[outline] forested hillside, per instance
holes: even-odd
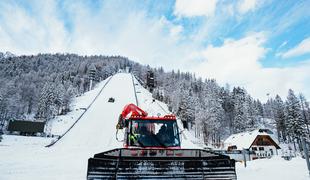
[[[53,55],[49,54],[40,54],[36,56],[26,56],[2,58],[0,61],[0,83],[2,84],[0,88],[0,116],[1,120],[16,119],[30,119],[34,118],[47,120],[59,114],[63,114],[70,110],[69,105],[73,97],[78,96],[89,90],[90,75],[89,74],[90,69],[95,69],[94,83],[98,82],[117,72],[117,70],[126,66],[129,61],[125,58],[121,57],[113,57],[97,56],[85,57],[72,54],[57,54]]]
[[[294,141],[299,142],[300,138],[309,135],[310,110],[309,103],[302,94],[295,94],[293,90],[289,90],[287,97],[270,97],[266,104],[254,98],[242,87],[222,87],[213,79],[196,78],[194,74],[177,71],[165,72],[163,68],[152,68],[148,66],[144,66],[119,56],[80,56],[73,54],[41,54],[34,56],[5,56],[1,53],[0,60],[0,124],[4,125],[9,119],[38,120],[48,120],[59,114],[64,114],[70,111],[70,103],[73,98],[80,95],[89,90],[90,76],[90,70],[95,72],[94,82],[96,83],[115,73],[120,69],[129,68],[140,80],[146,80],[147,71],[151,70],[155,72],[156,87],[153,92],[153,97],[168,104],[171,111],[189,125],[189,129],[195,131],[196,135],[203,137],[206,143],[217,144],[231,134],[262,127],[275,127],[280,141]]]

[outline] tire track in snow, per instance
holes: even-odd
[[[134,77],[135,78],[133,74],[131,73],[130,72],[131,75],[132,83],[134,91],[133,94],[134,92],[135,98],[136,103],[135,103],[138,107],[139,105],[139,103],[137,95],[136,88],[134,81]],[[112,143],[113,139],[115,139],[113,138],[117,139],[117,133],[116,131],[115,136],[114,138],[112,137],[111,136],[107,145],[108,148]]]

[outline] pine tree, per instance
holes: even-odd
[[[36,116],[36,118],[45,118],[47,117],[48,101],[49,88],[49,84],[47,82],[42,89],[40,94],[38,104],[38,108]]]
[[[181,98],[177,113],[178,117],[182,120],[184,124],[191,125],[194,121],[194,109],[192,105],[193,101],[192,102],[192,98],[189,92],[185,90],[182,90],[181,93]]]
[[[222,100],[222,108],[224,109],[224,113],[226,125],[228,127],[229,133],[230,134],[234,133],[233,132],[233,120],[234,104],[231,93],[230,94],[229,89],[223,89],[221,94]]]
[[[204,89],[203,95],[204,99],[203,100],[205,116],[205,126],[204,130],[205,136],[205,141],[210,141],[210,139],[213,144],[218,144],[221,139],[224,132],[223,130],[224,120],[225,119],[223,115],[224,114],[224,110],[222,106],[222,100],[220,97],[221,93],[221,89],[220,88],[217,84],[215,80],[207,80]]]
[[[255,107],[257,114],[258,118],[262,118],[264,115],[264,111],[262,103],[261,104],[260,100],[256,100],[255,102],[254,100]]]
[[[278,136],[279,141],[286,141],[286,126],[285,117],[285,113],[284,111],[285,107],[284,103],[279,95],[276,95],[274,102],[273,110],[274,112],[274,117],[276,124],[276,125]]]
[[[251,130],[256,129],[258,128],[258,124],[259,116],[256,114],[258,114],[258,110],[256,108],[254,101],[251,96],[247,95],[246,97],[245,104],[247,118],[246,125],[247,125],[246,130]]]
[[[293,137],[294,139],[301,140],[299,139],[305,136],[305,134],[304,125],[301,114],[301,108],[300,103],[298,99],[295,95],[293,90],[289,89],[288,95],[287,98],[286,105],[287,131],[291,137]]]
[[[233,130],[234,130],[233,133],[237,133],[245,131],[247,129],[248,119],[247,109],[245,107],[245,102],[246,94],[245,90],[239,87],[233,89],[233,96],[234,108],[233,115],[234,113]]]
[[[310,119],[309,108],[309,104],[306,99],[304,95],[301,92],[299,95],[299,98],[301,106],[301,112],[303,121],[306,126],[306,128],[308,136],[310,135],[309,123]]]
[[[264,114],[264,118],[267,118],[272,119],[274,117],[273,106],[273,99],[271,98],[269,99],[268,99],[266,104],[264,104],[263,109]]]
[[[74,97],[78,94],[78,90],[70,84],[68,85],[67,86],[63,99],[63,112],[62,110],[61,114],[65,114],[70,111],[70,104],[73,98]]]

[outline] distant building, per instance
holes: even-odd
[[[225,149],[229,151],[232,150],[240,150],[247,149],[256,153],[256,157],[259,158],[263,158],[270,157],[276,154],[277,156],[278,152],[278,149],[280,149],[280,147],[276,140],[273,136],[273,132],[271,130],[267,129],[258,129],[253,131],[234,134],[229,137],[224,141],[224,145]]]
[[[37,122],[29,121],[13,120],[15,121],[10,121],[7,130],[11,133],[15,132],[21,135],[35,135],[38,133],[44,133],[45,126],[45,122]]]
[[[147,83],[146,81],[147,86],[151,93],[152,92],[153,92],[154,87],[155,89],[155,82],[156,84],[155,79],[155,77],[154,72],[150,71],[148,71],[147,74]]]

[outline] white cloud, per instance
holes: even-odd
[[[249,11],[253,11],[256,7],[258,5],[258,1],[256,0],[242,0],[240,1],[239,1],[238,5],[238,9],[239,13],[243,14],[248,12]]]
[[[175,39],[179,39],[183,30],[183,26],[179,25],[177,26],[175,26],[170,29],[170,34],[171,36],[177,38]]]
[[[287,46],[287,41],[285,41],[277,48],[279,49],[285,46],[286,44]]]
[[[262,67],[259,61],[266,54],[267,50],[263,45],[266,39],[265,35],[262,33],[255,33],[238,40],[226,40],[223,45],[218,47],[210,46],[205,49],[202,53],[205,61],[199,65],[200,66],[194,70],[204,77],[209,77],[216,78],[219,83],[223,85],[226,83],[236,86],[236,85],[245,87],[252,96],[265,100],[267,98],[266,94],[269,93],[274,96],[276,94],[286,97],[288,89],[291,88],[299,92],[305,92],[308,98],[310,96],[309,91],[303,91],[310,88],[306,81],[310,79],[310,61],[295,67],[281,68],[266,68]]]
[[[185,67],[192,60],[191,54],[194,50],[194,46],[181,42],[183,27],[179,25],[175,25],[163,17],[153,18],[149,17],[143,10],[134,10],[116,3],[106,5],[104,1],[101,8],[95,13],[82,2],[70,3],[65,4],[66,13],[70,16],[70,21],[72,28],[69,33],[65,26],[64,19],[59,19],[59,12],[57,12],[55,1],[38,1],[32,5],[33,14],[27,13],[25,9],[15,4],[5,4],[5,8],[2,8],[0,12],[1,19],[0,20],[0,51],[9,51],[16,54],[27,54],[48,53],[65,52],[90,55],[93,54],[116,55],[121,55],[144,64],[149,64],[153,66],[162,66],[168,69],[175,69]]]
[[[295,47],[291,49],[290,49],[284,53],[283,53],[280,55],[284,58],[288,58],[297,56],[302,55],[308,53],[310,53],[310,37],[309,37],[305,39],[299,44]]]
[[[67,33],[62,22],[55,15],[55,1],[39,1],[32,6],[34,13],[38,13],[38,17],[34,17],[28,13],[22,8],[15,4],[3,4],[0,14],[2,18],[0,33],[0,49],[3,51],[11,51],[17,54],[26,54],[37,53],[66,51],[67,44]]]
[[[178,16],[192,17],[197,16],[212,16],[214,13],[216,9],[217,0],[176,0],[175,5],[174,14]]]

